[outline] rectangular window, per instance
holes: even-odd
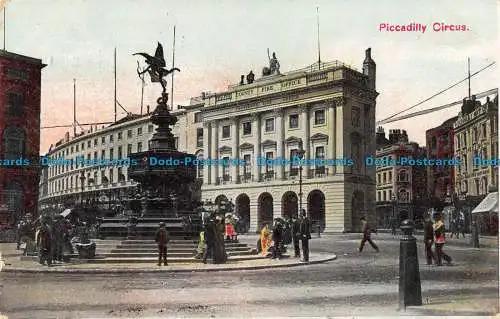
[[[294,159],[295,158],[298,156],[298,150],[296,149],[292,149],[294,150],[290,150],[290,165],[289,170],[290,168],[289,175],[292,176],[298,176],[298,172],[299,166]]]
[[[299,122],[299,118],[298,114],[293,114],[289,116],[289,128],[298,128],[299,125],[298,120]]]
[[[74,147],[72,145],[71,149],[71,153],[72,155],[74,151]]]
[[[109,136],[109,140],[111,144],[112,143],[114,142],[114,135],[113,134]]]
[[[90,139],[87,143],[87,148],[90,148],[91,147],[91,143]]]
[[[202,120],[202,113],[200,112],[198,112],[194,114],[194,123],[200,123]]]
[[[386,184],[387,182],[387,176],[385,171],[383,174],[383,184]]]
[[[388,173],[388,182],[391,183],[392,183],[392,173],[390,170]]]
[[[274,157],[273,152],[266,152],[265,156],[266,160],[266,177],[269,177],[269,179],[274,172],[274,166],[267,163],[267,160],[272,160]]]
[[[132,138],[132,130],[128,130],[127,133],[127,138]]]
[[[106,152],[107,151],[103,150],[101,152],[101,160],[106,158]]]
[[[315,114],[315,125],[321,125],[325,124],[325,110],[316,110],[314,114]]]
[[[132,152],[132,144],[128,144],[127,147],[127,156],[129,156]]]
[[[388,200],[387,199],[386,194],[387,196],[386,191],[383,191],[383,200],[384,202]]]
[[[109,182],[112,183],[114,182],[114,172],[113,168],[110,168],[109,171]]]
[[[137,152],[142,152],[142,142],[138,142],[137,147]]]
[[[98,144],[98,140],[96,139],[94,139],[94,146],[95,148]]]
[[[82,143],[81,146],[82,152],[85,148],[85,143]]]
[[[154,126],[152,125],[148,125],[148,133],[153,133],[154,129]]]
[[[119,141],[122,140],[122,132],[118,132],[117,134],[117,138]]]
[[[105,184],[107,183],[107,179],[105,175],[105,171],[103,170],[101,170],[101,184]]]
[[[91,155],[89,152],[87,155],[87,161],[90,161],[91,159]]]
[[[118,173],[118,182],[126,181],[125,180],[122,170],[122,167],[118,167],[117,169]]]
[[[274,118],[270,118],[265,120],[265,131],[268,132],[273,132],[274,130]]]
[[[79,152],[79,145],[78,144],[74,147],[76,147],[76,152]]]
[[[197,128],[197,138],[196,143],[197,147],[203,147],[203,128]]]
[[[223,181],[228,182],[226,181],[230,181],[230,166],[229,161],[230,161],[229,157],[224,157],[223,160]]]
[[[252,127],[251,122],[244,122],[243,125],[243,135],[250,135],[252,132]]]
[[[114,149],[112,148],[110,148],[109,153],[110,153],[109,158],[109,160],[113,160],[114,153]]]
[[[119,146],[118,149],[118,155],[117,153],[118,159],[122,159],[123,154],[122,153],[122,146]]]
[[[315,152],[316,150],[316,159],[320,160],[324,160],[325,158],[325,150],[324,146],[317,146]],[[325,167],[323,164],[319,163],[316,167],[316,175],[320,175],[325,174]]]
[[[101,140],[101,144],[105,144],[105,137],[102,137]]]
[[[97,158],[97,151],[95,151],[94,154],[94,160],[98,159]]]
[[[223,126],[222,129],[222,138],[230,138],[230,126]]]
[[[249,154],[245,154],[244,157],[244,164],[245,162],[244,171],[245,179],[249,179],[251,174],[251,155]]]
[[[137,135],[142,135],[142,127],[139,127],[137,130]]]

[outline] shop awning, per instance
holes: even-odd
[[[498,199],[498,192],[494,192],[487,195],[483,200],[472,212],[473,214],[478,213],[492,213],[490,212],[498,213],[499,209],[498,204],[499,197]]]
[[[65,209],[60,215],[65,218],[72,213],[72,210],[70,209]]]

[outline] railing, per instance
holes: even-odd
[[[254,175],[246,173],[248,174],[246,174],[240,175],[240,179],[241,183],[248,183],[253,181],[253,176]]]
[[[309,176],[312,178],[322,178],[327,177],[328,173],[328,168],[324,167],[316,167],[316,169],[310,169],[309,172]]]
[[[284,179],[287,180],[292,180],[299,179],[299,173],[298,169],[293,169],[290,171],[285,171],[284,174]]]
[[[262,173],[261,176],[261,180],[263,181],[267,181],[276,179],[276,172],[272,171],[267,171],[269,172]]]

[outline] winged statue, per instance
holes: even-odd
[[[151,78],[151,82],[159,82],[162,86],[164,94],[166,92],[166,88],[167,82],[164,78],[175,71],[181,72],[179,68],[174,67],[171,69],[166,69],[166,62],[164,56],[163,47],[159,41],[154,57],[146,53],[135,53],[132,55],[139,55],[144,57],[145,61],[148,66],[142,71],[138,71],[139,78],[140,77],[147,72],[148,72]]]

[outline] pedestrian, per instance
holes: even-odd
[[[39,262],[42,266],[46,262],[49,267],[52,265],[52,231],[48,221],[51,219],[44,218],[40,227],[38,236],[37,241],[39,248]]]
[[[434,235],[433,224],[430,218],[430,216],[426,216],[424,226],[424,238],[425,252],[427,263],[428,265],[432,265],[433,261],[435,258],[434,252],[432,251],[432,247],[434,243]]]
[[[213,214],[209,219],[207,223],[205,225],[204,233],[205,247],[203,257],[203,263],[206,264],[207,262],[208,257],[212,257],[213,263],[215,263],[215,251],[216,237],[218,234],[218,229],[216,224],[215,223],[215,217]]]
[[[272,255],[272,259],[276,259],[280,260],[282,256],[282,248],[283,232],[283,228],[281,224],[278,219],[275,219],[274,222],[272,233],[272,238],[274,245],[273,244]]]
[[[64,229],[63,218],[61,215],[57,215],[55,221],[54,220],[53,233],[53,249],[54,247],[53,261],[63,262],[63,257],[64,237],[64,233],[65,233]]]
[[[441,214],[436,217],[436,222],[434,223],[433,228],[435,238],[436,256],[437,266],[442,266],[442,259],[446,259],[444,260],[448,263],[446,264],[451,264],[452,260],[453,259],[444,252],[443,251],[443,247],[445,243],[445,226],[443,222]]]
[[[167,245],[170,240],[168,232],[166,229],[164,221],[159,224],[159,228],[156,233],[155,240],[158,245],[158,266],[161,266],[162,260],[165,267],[168,265],[167,260]]]
[[[300,235],[299,237],[300,231],[300,221],[295,214],[292,218],[292,240],[294,248],[294,256],[295,258],[299,258],[301,257],[300,248]]]
[[[24,216],[17,224],[16,230],[16,234],[17,250],[21,250],[20,249],[22,238],[24,235],[24,233],[26,228],[26,224]]]
[[[302,262],[309,262],[309,240],[311,239],[310,228],[311,227],[310,222],[304,209],[301,210],[300,220],[299,233],[299,237],[302,242],[302,253],[303,257]]]
[[[391,218],[391,231],[394,238],[397,234],[397,220],[395,218]]]
[[[366,242],[367,242],[378,252],[379,252],[379,248],[378,247],[371,239],[371,232],[369,224],[366,219],[365,217],[361,217],[360,220],[362,224],[363,237],[362,238],[359,248],[359,252],[362,252],[363,249]]]

